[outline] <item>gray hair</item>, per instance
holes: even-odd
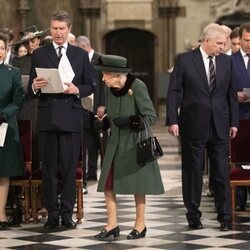
[[[76,40],[76,43],[79,47],[79,45],[83,45],[83,44],[88,46],[91,47],[91,44],[89,38],[86,36],[78,36]]]
[[[224,35],[228,36],[227,33],[221,25],[215,23],[211,23],[207,25],[203,30],[203,32],[201,36],[201,41],[203,42],[207,39],[215,38],[216,37],[221,34],[226,34]]]
[[[66,22],[68,27],[71,27],[71,22],[69,16],[67,12],[62,10],[58,10],[60,11],[56,11],[52,13],[51,17],[51,21],[57,21]]]

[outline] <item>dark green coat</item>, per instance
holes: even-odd
[[[1,113],[7,121],[8,127],[4,145],[4,147],[0,147],[0,177],[5,177],[18,176],[24,174],[24,167],[23,156],[19,138],[18,126],[17,125],[16,116],[17,111],[22,107],[24,99],[23,89],[21,85],[21,75],[19,70],[9,65],[0,64],[0,111]]]
[[[136,79],[129,75],[125,87],[130,83],[130,89],[127,89],[122,96],[114,96],[108,89],[107,114],[111,124],[111,134],[107,144],[97,191],[103,192],[110,169],[113,161],[114,166],[113,177],[113,192],[119,194],[162,194],[164,191],[159,168],[157,161],[152,162],[142,167],[137,164],[136,157],[136,146],[139,140],[139,136],[138,131],[127,128],[123,128],[121,129],[115,126],[112,120],[117,117],[127,117],[131,115],[140,115],[149,124],[153,124],[156,120],[156,114],[148,93],[146,85],[138,79]]]

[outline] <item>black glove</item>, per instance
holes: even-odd
[[[96,130],[106,130],[110,128],[110,122],[108,118],[106,117],[105,116],[102,120],[96,119],[95,118],[94,125]]]
[[[144,129],[143,123],[140,116],[136,115],[132,115],[128,117],[118,117],[113,119],[114,124],[118,127],[123,128],[128,127],[132,129],[139,130]]]
[[[129,127],[132,129],[138,130],[142,130],[144,129],[144,125],[140,116],[136,115],[133,115],[129,116]]]
[[[114,118],[113,121],[115,125],[116,126],[122,128],[128,127],[129,125],[129,117],[116,117],[118,118]]]
[[[6,122],[6,119],[2,116],[4,115],[0,114],[0,125],[4,122]]]

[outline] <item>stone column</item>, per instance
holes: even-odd
[[[163,33],[159,36],[163,39],[160,42],[162,51],[161,56],[162,54],[162,64],[161,62],[162,68],[160,71],[166,72],[165,71],[173,66],[175,56],[176,52],[176,45],[175,47],[176,40],[175,21],[180,9],[180,7],[178,7],[178,0],[158,0],[158,6],[160,21],[162,29],[160,32]]]
[[[19,28],[24,29],[26,26],[27,28],[27,20],[28,14],[30,10],[30,6],[29,5],[28,0],[19,0],[19,5],[17,9],[20,14],[21,22],[21,27]]]
[[[95,49],[95,42],[97,38],[97,20],[100,16],[101,8],[101,0],[80,0],[79,9],[82,16],[82,34],[85,35],[90,38],[92,45]]]

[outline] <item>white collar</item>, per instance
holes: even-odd
[[[67,51],[68,44],[67,40],[64,44],[60,45],[57,44],[53,41],[52,43],[55,49],[56,50],[59,46],[63,46],[63,49],[64,47]]]
[[[207,60],[209,56],[200,45],[200,51],[202,55],[203,60]],[[212,59],[214,59],[214,56],[212,56]]]
[[[89,58],[89,61],[91,61],[93,57],[94,54],[94,50],[92,49],[88,54]]]
[[[244,49],[240,48],[240,52],[243,58],[247,57],[248,59],[248,56],[246,52],[242,50]]]

